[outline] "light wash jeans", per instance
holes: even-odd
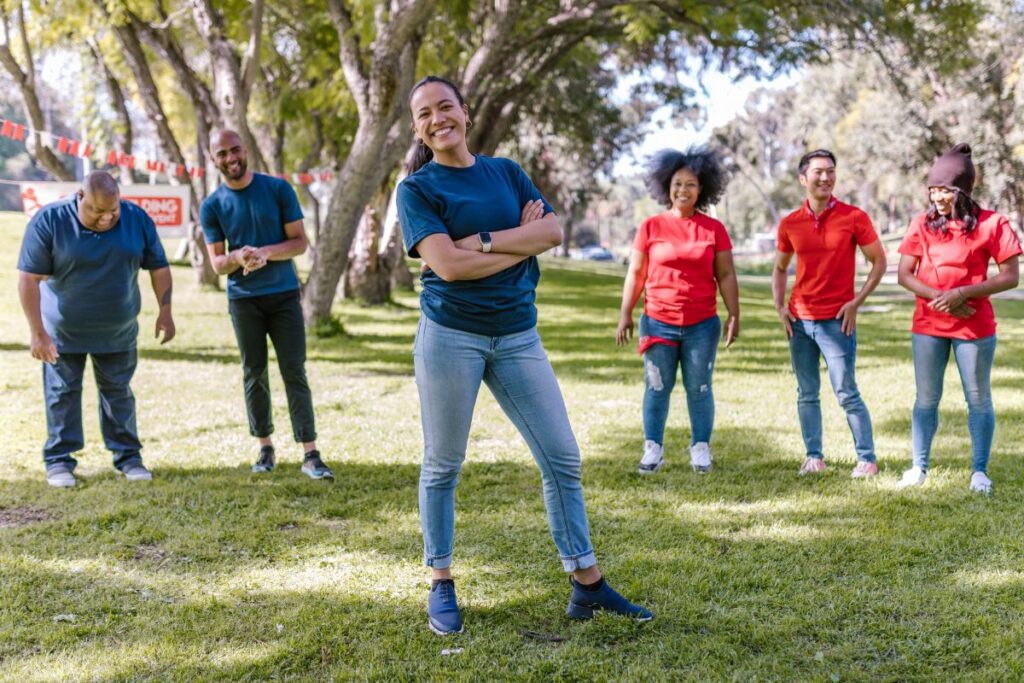
[[[972,341],[915,334],[911,335],[917,394],[912,414],[912,432],[913,464],[927,472],[933,438],[937,430],[939,418],[939,405],[943,390],[943,380],[951,349],[956,360],[968,409],[968,427],[972,444],[972,464],[974,472],[986,472],[995,428],[995,415],[991,397],[990,377],[996,346],[996,335]]]
[[[858,461],[875,462],[872,425],[869,413],[855,383],[856,333],[848,336],[841,331],[841,320],[798,320],[792,322],[793,336],[790,340],[791,359],[798,385],[798,415],[808,457],[823,459],[822,432],[822,420],[820,404],[820,357],[824,357],[830,381],[840,405],[844,409],[853,438]]]
[[[721,333],[721,322],[717,315],[692,325],[674,326],[644,315],[640,317],[639,336],[654,336],[677,342],[678,346],[654,344],[644,352],[645,386],[643,401],[643,419],[645,438],[662,445],[670,406],[670,396],[675,384],[677,368],[681,365],[691,432],[690,446],[700,442],[710,443],[713,428],[715,407],[712,386],[712,377],[717,348]]]
[[[486,383],[496,400],[525,439],[541,471],[544,497],[551,534],[567,573],[597,564],[590,537],[582,490],[580,455],[558,384],[536,329],[493,338],[448,328],[421,316],[414,346],[414,362],[424,438],[424,452],[419,485],[419,504],[426,565],[439,569],[449,567],[453,556],[455,489],[465,455],[474,408],[481,382]]]

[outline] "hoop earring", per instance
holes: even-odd
[[[466,128],[468,130],[472,128],[473,126],[473,121],[467,119]]]
[[[426,147],[425,142],[422,138],[417,138],[416,140],[418,145],[422,147]]]

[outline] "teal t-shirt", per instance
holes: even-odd
[[[143,209],[128,201],[120,200],[120,218],[112,228],[101,233],[82,226],[78,218],[76,196],[44,206],[31,219],[24,235],[17,266],[19,271],[49,276],[40,286],[40,307],[44,326],[60,353],[117,353],[135,348],[138,330],[137,317],[141,308],[141,298],[138,282],[138,269],[154,270],[167,267],[168,263],[153,221]]]
[[[553,211],[521,167],[512,160],[477,155],[473,166],[467,168],[451,167],[431,161],[400,183],[397,192],[398,213],[404,240],[410,256],[418,258],[417,243],[430,234],[447,233],[453,241],[484,231],[495,232],[520,226],[521,210],[527,202],[537,199],[544,201],[545,213]],[[446,282],[429,269],[422,274],[421,309],[424,315],[440,325],[471,333],[489,336],[500,336],[523,331],[536,325],[535,290],[540,277],[537,257],[532,257],[491,276],[474,280]]]
[[[226,242],[225,250],[229,251],[244,246],[260,247],[279,243],[288,239],[284,230],[284,224],[303,219],[303,214],[295,192],[285,180],[254,172],[252,182],[242,190],[233,190],[223,183],[203,201],[200,211],[200,220],[207,244]],[[251,297],[293,291],[301,288],[293,260],[284,261],[268,261],[264,267],[245,275],[241,267],[228,275],[227,294],[230,299]]]

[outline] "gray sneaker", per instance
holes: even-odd
[[[47,471],[47,481],[50,486],[59,487],[74,487],[77,481],[72,472],[64,467],[58,467]]]
[[[122,472],[128,481],[148,481],[152,479],[152,474],[143,464],[128,465]]]

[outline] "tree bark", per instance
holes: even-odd
[[[133,144],[133,126],[127,107],[125,95],[120,83],[109,68],[99,46],[94,39],[90,38],[88,44],[97,68],[103,79],[112,102],[122,130],[114,133],[114,145],[128,154],[132,154]],[[128,167],[123,170],[131,183],[137,182],[137,175],[135,169]]]
[[[67,168],[50,146],[44,144],[40,131],[45,130],[46,123],[36,87],[35,68],[26,30],[23,6],[19,3],[15,13],[19,36],[26,64],[23,70],[10,48],[11,42],[10,18],[6,11],[0,11],[0,20],[4,33],[4,41],[0,46],[0,62],[16,82],[22,97],[25,114],[31,129],[29,138],[26,142],[26,148],[29,153],[45,170],[58,179],[64,181],[75,181],[74,173]]]

